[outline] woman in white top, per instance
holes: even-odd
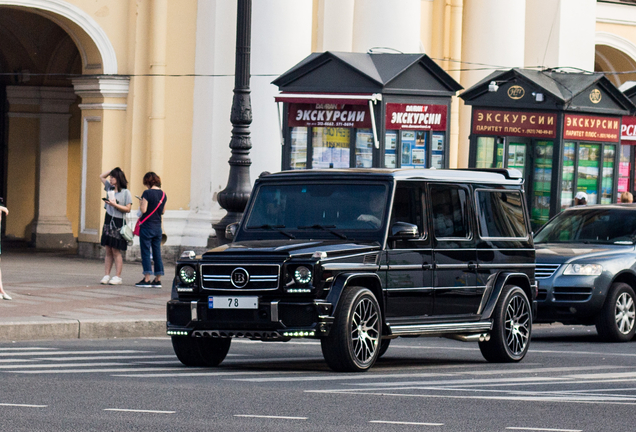
[[[123,258],[121,252],[126,250],[128,244],[126,240],[121,237],[120,230],[124,223],[125,214],[131,212],[132,202],[132,196],[127,188],[128,183],[124,173],[118,166],[112,170],[104,173],[100,175],[100,179],[104,185],[104,188],[107,193],[107,198],[104,198],[106,212],[104,224],[102,232],[101,245],[105,247],[105,274],[100,283],[105,284],[118,285],[122,283],[121,274],[123,266]],[[114,262],[117,274],[111,279],[110,274]]]

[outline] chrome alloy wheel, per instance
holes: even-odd
[[[521,296],[515,295],[510,301],[506,309],[505,330],[506,344],[513,355],[519,355],[524,351],[529,340],[530,332],[530,315],[527,304]]]
[[[616,300],[615,311],[615,315],[616,325],[619,331],[624,334],[628,334],[634,326],[636,314],[636,309],[634,299],[626,292],[622,292]]]
[[[352,315],[351,324],[351,339],[354,356],[360,364],[365,364],[373,359],[375,353],[379,346],[380,330],[379,314],[375,304],[370,298],[363,297],[355,307]]]

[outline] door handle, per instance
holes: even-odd
[[[422,265],[422,269],[425,270],[429,270],[433,268],[433,265],[431,264],[425,263]]]
[[[472,262],[469,262],[468,265],[468,269],[471,270],[475,270],[477,268],[477,264]]]

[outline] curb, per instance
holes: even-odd
[[[36,321],[21,321],[0,323],[0,341],[18,341],[41,340],[72,339],[126,338],[147,337],[159,337],[166,336],[166,319],[132,319],[114,321],[94,320]]]

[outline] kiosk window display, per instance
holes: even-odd
[[[512,69],[508,71],[498,71],[464,92],[461,96],[467,105],[473,105],[470,143],[469,166],[480,168],[515,168],[521,172],[526,182],[528,204],[533,228],[538,228],[564,208],[572,206],[574,196],[581,191],[587,193],[589,204],[617,202],[618,193],[628,185],[633,159],[631,153],[619,148],[621,117],[635,107],[603,74],[592,74]]]
[[[390,168],[447,168],[449,147],[446,137],[450,134],[450,121],[448,117],[452,97],[462,87],[425,54],[347,53],[326,52],[313,54],[273,81],[282,92],[275,98],[279,105],[283,142],[282,169],[357,168],[385,167]]]

